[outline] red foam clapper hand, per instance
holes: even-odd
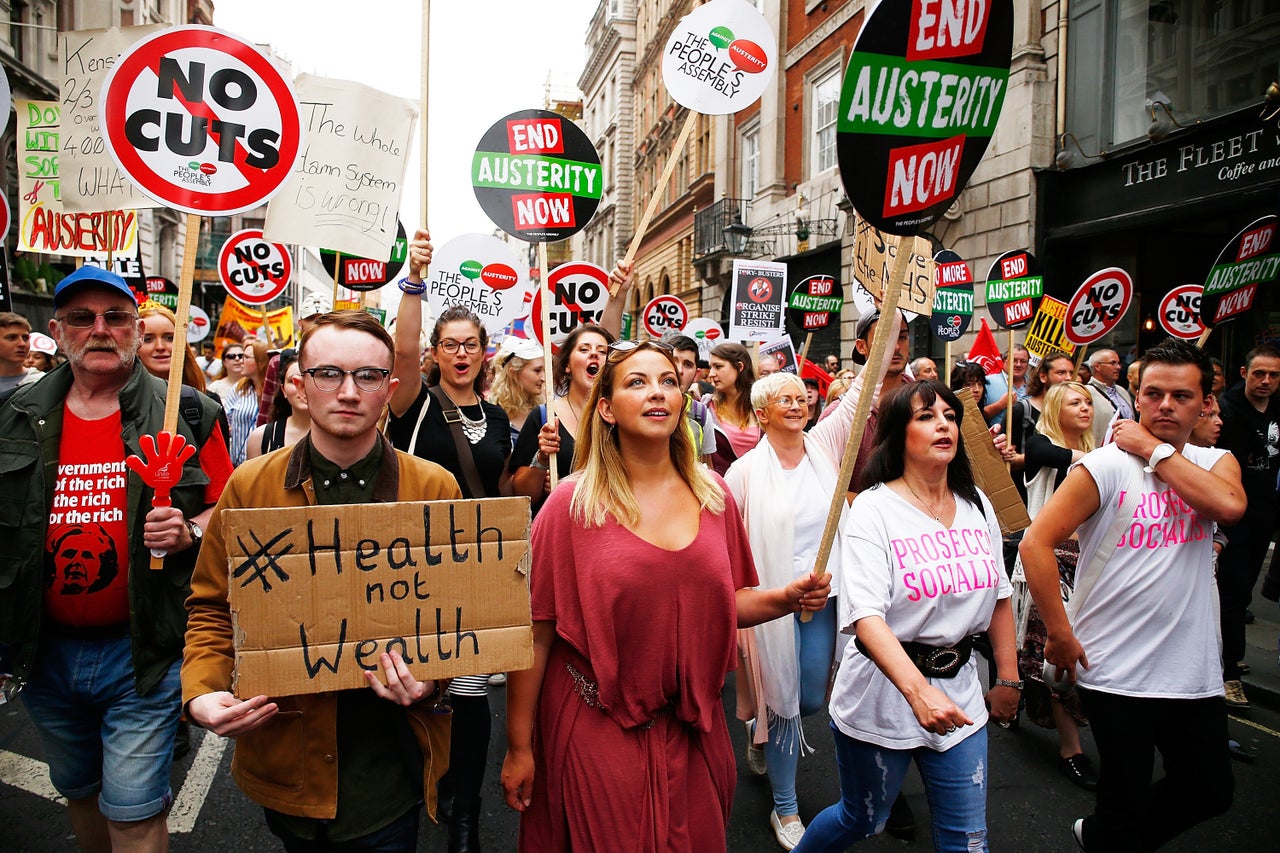
[[[181,478],[184,463],[196,453],[196,446],[188,443],[182,435],[161,431],[154,437],[144,434],[139,441],[145,460],[136,455],[130,455],[125,461],[127,466],[141,477],[154,491],[152,508],[172,506],[171,489]],[[166,554],[152,550],[153,557],[163,558]]]

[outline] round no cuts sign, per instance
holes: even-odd
[[[1186,340],[1197,339],[1204,332],[1206,327],[1200,316],[1202,285],[1194,284],[1186,284],[1174,288],[1160,300],[1157,312],[1160,324],[1165,331],[1174,337]]]
[[[433,316],[438,316],[447,308],[460,305],[476,314],[491,336],[499,333],[521,314],[529,297],[531,283],[520,267],[511,246],[494,236],[485,234],[465,234],[452,239],[434,253],[424,295]]]
[[[279,189],[297,161],[302,135],[299,107],[292,85],[273,62],[248,43],[231,34],[206,26],[185,26],[163,30],[136,43],[129,52],[122,55],[104,80],[100,103],[104,139],[111,155],[126,175],[148,195],[167,206],[199,215],[231,215],[261,205]]]
[[[1065,333],[1068,340],[1077,345],[1089,345],[1100,339],[1116,327],[1123,318],[1131,303],[1134,288],[1131,276],[1122,269],[1113,267],[1100,270],[1090,275],[1075,293],[1068,305]]]
[[[935,289],[930,320],[931,330],[935,337],[947,342],[955,342],[964,334],[972,321],[973,307],[973,277],[968,265],[957,252],[949,250],[942,250],[935,254]]]
[[[677,297],[670,295],[660,295],[650,300],[644,308],[642,317],[645,330],[652,338],[661,338],[665,333],[682,331],[688,321],[688,309],[685,303]]]
[[[535,290],[530,314],[533,336],[541,343],[545,342],[544,334],[548,333],[553,349],[557,349],[575,327],[585,324],[598,324],[609,299],[609,275],[605,270],[593,264],[582,262],[572,262],[558,266],[548,274],[545,286]],[[552,302],[549,308],[549,327],[544,331],[542,320],[542,300],[552,293]]]
[[[354,291],[371,291],[380,289],[400,272],[408,256],[408,241],[403,224],[397,220],[397,234],[388,259],[384,261],[341,254],[330,249],[321,249],[321,263],[332,279],[336,274],[337,283]]]
[[[902,235],[920,234],[950,207],[973,174],[992,138],[1006,93],[1012,50],[1013,0],[902,0],[880,3],[861,28],[843,80],[836,119],[838,164],[846,193],[860,215],[882,231]]]
[[[219,254],[219,272],[222,284],[231,296],[246,305],[262,305],[270,302],[282,293],[290,280],[292,271],[292,259],[285,246],[264,239],[262,229],[243,229],[228,237]]]
[[[1007,329],[1018,329],[1029,326],[1044,294],[1044,280],[1037,260],[1030,253],[1023,250],[1015,250],[1002,255],[991,265],[986,282],[986,299],[987,309],[992,319],[1000,326]]]
[[[1278,217],[1273,214],[1256,220],[1235,236],[1224,248],[1215,261],[1204,284],[1200,307],[1200,315],[1206,326],[1213,326],[1237,317],[1251,308],[1255,301],[1259,287],[1273,281],[1280,272],[1280,242],[1277,238]]]
[[[756,102],[775,73],[777,62],[777,40],[761,12],[745,0],[711,0],[680,20],[666,44],[662,61],[663,82],[673,99],[684,107],[705,114],[720,115],[734,113]]]
[[[570,237],[587,225],[601,201],[603,173],[598,155],[585,133],[572,121],[556,113],[543,110],[528,110],[508,115],[490,127],[482,137],[472,158],[472,184],[478,203],[490,219],[505,232],[527,242],[556,242]]]

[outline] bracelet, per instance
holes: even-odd
[[[536,454],[530,463],[530,467],[539,470],[545,471],[549,470],[549,465],[541,462]]]
[[[407,276],[400,279],[396,284],[402,292],[409,295],[420,295],[425,292],[426,287],[425,283],[420,283],[416,285],[409,281]]]
[[[1023,680],[1010,680],[997,678],[995,686],[1008,687],[1021,691],[1023,688]]]

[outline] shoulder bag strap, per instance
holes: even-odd
[[[485,493],[475,464],[471,446],[462,428],[462,414],[454,402],[437,386],[429,386],[428,390],[440,405],[454,441],[460,469],[465,482],[460,484],[468,494],[473,499],[485,497]],[[423,405],[424,413],[429,399]]]

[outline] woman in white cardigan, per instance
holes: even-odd
[[[789,582],[813,570],[830,501],[836,489],[840,462],[857,407],[853,404],[843,405],[807,433],[808,412],[805,386],[795,374],[775,373],[754,383],[750,401],[766,438],[734,463],[725,476],[744,518],[762,589]],[[806,623],[796,618],[781,619],[739,632],[746,666],[739,670],[739,679],[750,679],[755,719],[768,725],[748,725],[752,746],[762,744],[774,800],[770,823],[780,844],[789,851],[798,843],[804,831],[798,812],[795,784],[799,753],[807,748],[799,720],[822,709],[837,643],[836,608],[830,605]],[[838,589],[841,548],[835,547],[826,569],[832,573],[831,589]],[[861,385],[861,376],[852,390],[854,400]]]

